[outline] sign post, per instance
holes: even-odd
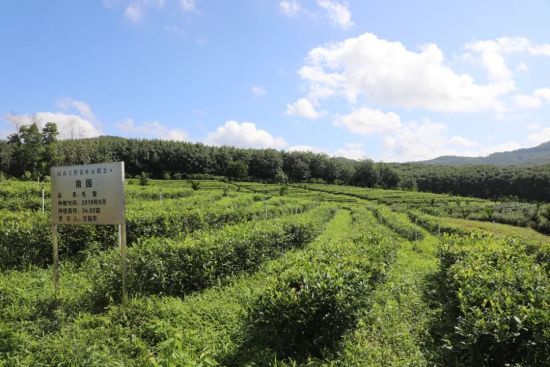
[[[54,293],[56,299],[59,295],[59,265],[58,246],[57,225],[52,223],[52,243],[53,249],[52,247],[53,253],[53,273],[54,289]]]
[[[51,207],[52,227],[54,286],[57,297],[59,290],[59,265],[57,225],[78,225],[82,224],[101,225],[119,225],[119,243],[121,255],[122,293],[124,305],[127,301],[127,263],[124,182],[124,162],[116,162],[112,163],[105,163],[51,168],[51,193],[52,203]]]

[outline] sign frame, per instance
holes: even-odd
[[[125,306],[128,300],[127,281],[127,253],[125,207],[125,167],[124,162],[106,162],[102,163],[54,167],[50,168],[51,186],[51,219],[53,262],[53,276],[55,297],[59,297],[60,287],[59,253],[58,246],[58,225],[117,225],[119,245],[121,257],[122,297],[122,302]]]

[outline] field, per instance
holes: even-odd
[[[275,185],[245,182],[154,180],[142,187],[135,178],[126,182],[128,246],[129,304],[121,305],[120,255],[117,246],[117,232],[113,226],[60,226],[61,293],[55,298],[52,279],[52,256],[49,220],[49,188],[33,182],[0,181],[0,366],[550,366],[550,237],[527,227],[540,208],[530,203],[484,201],[479,199],[395,190],[379,190],[315,184]],[[41,200],[42,188],[46,199],[43,213]]]

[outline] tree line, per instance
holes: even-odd
[[[201,176],[221,176],[236,180],[252,180],[266,182],[312,182],[350,185],[364,187],[397,188],[489,198],[515,197],[532,201],[550,201],[550,165],[530,167],[498,166],[467,166],[457,167],[415,164],[377,163],[367,159],[358,161],[342,158],[331,157],[323,153],[278,151],[273,149],[245,149],[230,147],[216,147],[195,143],[157,140],[133,139],[105,136],[95,138],[71,140],[58,140],[58,132],[55,123],[48,123],[41,129],[35,124],[23,126],[5,141],[0,141],[0,176],[39,178],[48,175],[50,166],[71,165],[112,161],[124,161],[127,175],[132,177],[145,173],[152,178],[168,178],[177,179]]]

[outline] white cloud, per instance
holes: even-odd
[[[477,144],[478,149],[474,151],[470,152],[466,152],[467,155],[474,156],[486,156],[496,152],[504,152],[516,150],[523,147],[518,143],[513,141],[509,141],[504,143],[495,145],[487,146],[482,146],[479,144]]]
[[[161,0],[133,0],[131,1],[123,1],[127,4],[124,9],[123,16],[129,21],[135,24],[139,23],[152,10],[161,10],[167,8],[166,4],[167,2],[170,9],[178,8],[186,12],[193,11],[195,7],[195,0],[173,0],[169,1]],[[123,0],[104,0],[104,5],[108,8],[115,8]]]
[[[495,152],[509,151],[521,148],[521,144],[511,141],[502,144],[490,146],[458,136],[447,137],[447,127],[442,124],[432,122],[428,120],[422,122],[411,122],[403,125],[401,129],[394,134],[385,136],[383,140],[383,159],[389,161],[413,161],[430,159],[445,155],[453,155],[474,157],[485,156]]]
[[[220,146],[223,145],[247,148],[270,148],[281,149],[287,146],[286,142],[281,137],[273,137],[269,132],[257,128],[255,124],[251,122],[244,122],[240,123],[236,121],[227,121],[224,125],[217,128],[216,131],[209,133],[205,141],[207,144]]]
[[[91,121],[81,116],[73,114],[67,114],[60,112],[38,112],[32,115],[30,114],[17,115],[13,114],[9,114],[5,116],[7,120],[13,124],[16,129],[23,125],[28,125],[36,122],[40,127],[44,126],[47,122],[53,122],[57,125],[60,139],[68,139],[89,138],[98,136],[102,134],[98,127]]]
[[[283,0],[279,2],[279,10],[283,15],[290,16],[294,16],[298,14],[301,8],[297,0]]]
[[[304,98],[301,98],[295,102],[291,104],[287,104],[286,114],[301,117],[309,119],[316,119],[322,116],[322,113],[316,111],[314,107],[308,99]]]
[[[73,99],[69,97],[61,99],[57,102],[58,107],[64,110],[76,109],[82,117],[92,122],[97,122],[97,119],[93,113],[91,108],[86,102]]]
[[[144,17],[145,13],[142,4],[138,2],[134,2],[134,3],[129,4],[126,8],[123,15],[128,20],[133,23],[137,23]]]
[[[262,96],[266,94],[267,92],[264,87],[263,87],[259,85],[254,85],[252,86],[251,87],[251,91],[253,95],[258,96]]]
[[[337,157],[342,157],[350,159],[359,160],[367,158],[367,155],[364,149],[364,145],[361,143],[346,143],[344,147],[338,149],[330,155]]]
[[[179,141],[184,141],[188,140],[188,135],[183,129],[171,129],[166,127],[157,121],[145,122],[140,125],[135,124],[134,120],[128,117],[125,121],[115,124],[116,128],[128,136],[150,139],[155,139]]]
[[[449,140],[450,144],[454,146],[459,147],[470,148],[478,146],[478,144],[477,143],[460,136],[452,136]]]
[[[377,110],[371,109],[366,107],[362,107],[345,116],[336,116],[334,121],[335,125],[345,127],[352,132],[363,135],[380,134],[390,133],[398,130],[401,126],[400,117],[395,113],[391,112],[387,113]]]
[[[540,123],[533,122],[535,123],[531,123],[527,124],[526,128],[531,131],[536,130],[537,130],[543,127],[544,126]]]
[[[420,122],[402,122],[399,116],[392,112],[385,112],[365,107],[361,107],[347,115],[334,117],[334,124],[357,134],[365,136],[378,135],[382,140],[382,160],[389,161],[413,161],[429,159],[444,155],[480,156],[489,154],[496,151],[503,151],[517,149],[521,146],[514,142],[508,142],[504,144],[489,147],[461,136],[449,136],[447,127],[443,124],[433,122],[427,119]],[[363,150],[356,146],[355,149],[348,149],[351,153],[347,157],[358,156]]]
[[[433,158],[442,155],[452,154],[454,151],[448,148],[449,139],[444,134],[446,129],[445,125],[431,122],[432,121],[425,121],[421,123],[412,122],[402,126],[394,132],[383,137],[383,160],[392,161],[412,161]]]
[[[332,152],[322,148],[305,145],[296,145],[288,147],[286,150],[292,152],[296,151],[305,152],[319,153],[326,154],[333,157],[342,157],[350,159],[358,160],[366,158],[367,154],[364,148],[364,143],[346,143],[343,147],[339,148]]]
[[[351,18],[351,14],[348,7],[347,3],[342,3],[338,1],[334,0],[317,0],[317,4],[321,7],[327,11],[330,20],[336,25],[343,29],[348,29],[352,27],[354,23]]]
[[[354,101],[363,96],[368,101],[387,105],[408,108],[419,108],[434,111],[457,112],[471,112],[485,110],[503,111],[504,106],[500,98],[515,88],[513,81],[508,81],[485,84],[476,84],[473,78],[467,74],[458,74],[446,65],[443,53],[434,43],[422,46],[419,52],[409,51],[403,44],[382,39],[371,33],[366,33],[357,37],[313,49],[309,52],[308,61],[299,71],[301,78],[309,83],[309,99],[316,100],[338,95]]]
[[[526,95],[520,94],[513,97],[513,100],[516,106],[523,109],[533,109],[540,108],[545,103],[550,103],[550,88],[541,88],[536,90],[530,95]]]
[[[189,12],[194,10],[195,8],[195,0],[181,0],[180,2],[180,6],[183,11],[185,12]]]
[[[326,153],[328,152],[324,149],[317,147],[310,146],[306,145],[294,145],[289,147],[285,150],[292,152],[294,151],[305,152],[322,153]]]
[[[539,131],[535,133],[529,134],[529,141],[534,144],[539,144],[550,141],[550,128],[544,128]]]
[[[523,37],[502,37],[495,40],[483,40],[471,42],[465,45],[466,49],[474,53],[479,54],[481,64],[487,71],[490,79],[495,81],[510,80],[513,74],[506,63],[505,56],[512,53],[527,53],[536,56],[550,56],[550,44],[535,44],[530,39]],[[527,70],[527,66],[523,61],[516,69],[519,71],[523,71]]]
[[[529,69],[526,63],[522,61],[516,67],[516,71],[521,72],[525,72],[529,70]]]

